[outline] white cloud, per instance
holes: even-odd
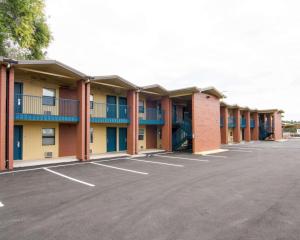
[[[50,16],[49,23],[55,39],[48,50],[50,57],[61,61],[91,75],[117,74],[139,85],[158,83],[170,89],[195,85],[201,87],[213,85],[226,92],[228,102],[260,108],[283,108],[286,112],[286,118],[300,120],[300,100],[298,96],[300,91],[300,16],[298,12],[300,5],[299,1],[284,0],[254,0],[250,1],[226,0],[177,1],[173,0],[153,1],[130,0],[126,1],[106,0],[75,0],[46,0],[47,7],[46,12]]]

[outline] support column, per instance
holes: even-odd
[[[223,120],[223,127],[221,129],[221,143],[224,144],[228,144],[228,133],[229,135],[228,126],[228,108],[226,107],[221,107],[221,116]]]
[[[137,154],[137,141],[138,137],[137,133],[138,129],[138,109],[137,94],[138,94],[135,90],[131,90],[127,92],[127,101],[129,109],[129,116],[130,122],[127,129],[127,153],[131,155]]]
[[[86,126],[85,121],[86,123],[85,106],[86,108],[85,99],[86,99],[85,94],[85,84],[84,80],[79,80],[77,83],[77,94],[79,102],[79,121],[77,125],[77,133],[76,156],[78,160],[83,161],[85,160],[85,152],[86,148],[85,143],[85,130]]]
[[[162,110],[164,111],[164,124],[162,127],[162,148],[167,151],[172,151],[172,100],[168,97],[163,97],[161,101]]]
[[[241,118],[240,115],[240,109],[236,108],[238,109],[234,109],[233,116],[234,114],[235,122],[235,127],[233,131],[233,138],[234,142],[239,143],[240,141],[241,130],[239,129],[241,128],[240,123]]]
[[[90,83],[86,83],[85,86],[85,160],[89,160],[90,158]]]
[[[252,140],[257,141],[259,140],[259,116],[258,112],[254,112],[256,113],[253,113],[253,118],[255,122],[255,128],[254,126],[253,131]]]
[[[6,161],[5,163],[6,157],[6,66],[4,65],[0,65],[0,170],[5,170],[6,166]]]
[[[249,111],[245,111],[246,125],[246,127],[244,131],[245,131],[245,141],[249,142],[250,140],[251,142],[251,134],[250,121],[251,117],[250,119],[250,111],[248,110]]]
[[[13,162],[14,158],[13,154],[14,148],[14,68],[12,65],[9,70],[9,76],[7,85],[8,89],[7,94],[8,92],[7,101],[7,109],[8,107],[7,114],[8,114],[7,119],[8,119],[7,124],[7,153],[8,169],[11,170],[13,169]]]

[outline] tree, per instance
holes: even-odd
[[[23,59],[43,59],[46,54],[45,50],[48,46],[52,38],[51,33],[47,24],[44,12],[45,5],[43,0],[0,0],[0,55],[12,58]]]

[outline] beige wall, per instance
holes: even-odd
[[[146,150],[146,128],[145,126],[141,126],[141,125],[138,127],[144,129],[144,140],[138,140],[138,150],[142,151],[140,150]]]
[[[42,159],[46,158],[44,157],[45,152],[52,152],[53,154],[53,158],[54,158],[58,157],[59,139],[59,127],[58,123],[36,122],[16,122],[16,125],[22,125],[23,127],[23,160],[31,160]],[[42,145],[42,128],[55,128],[55,145],[45,146]]]
[[[233,130],[234,129],[230,128],[228,130],[228,143],[233,143]]]

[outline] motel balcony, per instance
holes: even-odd
[[[15,94],[14,104],[14,108],[15,114],[14,113],[15,120],[24,121],[47,121],[70,122],[79,122],[79,100],[65,99],[52,97],[42,96],[38,96]]]
[[[246,118],[241,118],[240,121],[241,128],[246,128],[247,124],[246,122]]]
[[[250,122],[250,128],[255,128],[255,119],[251,119]]]
[[[147,108],[145,109],[139,109],[139,124],[142,125],[163,125],[164,123],[164,111],[160,110],[156,108]]]
[[[228,117],[228,127],[231,128],[235,128],[236,124],[235,117]]]
[[[111,104],[104,103],[90,102],[90,107],[91,123],[116,123],[127,124],[130,122],[129,115],[129,108],[127,105]]]

